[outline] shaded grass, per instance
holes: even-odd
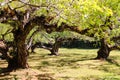
[[[119,74],[120,76],[120,66],[119,68],[120,62],[120,57],[119,51],[112,51],[110,56],[108,60],[109,61],[104,61],[94,60],[92,59],[96,57],[97,49],[63,49],[63,48],[59,50],[60,55],[58,56],[49,56],[46,54],[50,54],[48,53],[50,52],[42,49],[36,49],[36,53],[35,54],[30,56],[30,60],[29,61],[32,65],[34,61],[34,65],[32,66],[31,67],[39,70],[45,72],[52,73],[55,75],[53,75],[56,79],[57,80],[118,80],[120,79]],[[36,54],[37,56],[37,58],[35,59],[40,59],[37,62],[32,59]]]
[[[35,69],[36,69],[40,72],[41,72],[40,76],[43,75],[50,75],[52,78],[44,76],[43,77],[39,77],[38,80],[72,80],[120,80],[120,51],[112,51],[108,60],[106,61],[94,60],[92,59],[96,57],[97,49],[69,49],[63,48],[59,50],[60,55],[58,56],[50,56],[48,55],[50,52],[46,50],[42,49],[35,49],[35,52],[37,53],[31,53],[28,60],[30,65],[30,68]],[[6,65],[5,61],[0,61],[0,68],[4,67],[2,65],[6,66]]]

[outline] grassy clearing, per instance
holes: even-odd
[[[27,80],[31,80],[30,76],[31,77],[35,79],[33,80],[120,80],[120,76],[119,78],[120,72],[120,51],[112,51],[109,58],[111,58],[107,61],[93,60],[96,56],[97,49],[67,49],[63,48],[59,50],[60,55],[58,56],[50,56],[46,55],[49,54],[49,51],[42,49],[35,49],[36,53],[31,53],[31,54],[28,61],[29,61],[30,67],[31,70],[21,71],[23,70],[18,70],[17,74],[16,72],[9,73],[11,74],[8,76],[6,77],[6,75],[2,76],[2,80],[7,80],[3,78],[11,77],[9,76],[11,75],[13,79],[14,76],[14,79],[16,76],[14,75],[19,75],[19,76],[16,77],[20,80],[23,78],[19,78],[21,74],[23,77],[23,75],[29,77],[29,79]],[[7,63],[4,62],[6,61],[0,61],[0,68],[5,67]],[[39,77],[38,79],[38,74],[34,73],[36,72],[39,73]],[[29,72],[31,74],[25,74]],[[10,80],[14,80],[12,79],[10,79]],[[33,76],[34,74],[34,78]],[[22,72],[24,73],[21,73]]]

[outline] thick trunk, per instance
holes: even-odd
[[[11,58],[13,59],[8,59],[8,67],[7,68],[11,70],[16,69],[18,68],[18,64],[17,59],[16,57]]]
[[[111,50],[108,45],[105,41],[105,39],[102,39],[101,42],[101,46],[97,53],[97,55],[96,59],[105,59],[106,60],[107,59],[109,55]]]
[[[32,29],[37,25],[43,25],[43,27],[46,19],[45,18],[47,17],[43,16],[37,16],[33,18],[28,15],[31,13],[28,13],[32,11],[29,11],[24,14],[26,15],[19,15],[19,12],[16,12],[15,16],[18,18],[15,18],[19,20],[15,21],[10,17],[10,20],[7,21],[11,21],[15,22],[16,25],[14,26],[12,25],[14,28],[12,31],[14,38],[14,47],[13,52],[14,53],[10,54],[10,58],[7,59],[8,63],[8,68],[12,69],[23,68],[28,68],[27,60],[28,56],[28,52],[27,47],[25,43],[27,36]],[[1,22],[7,23],[6,16],[5,16],[3,15],[5,18],[6,19]],[[11,16],[9,15],[7,16],[7,17]],[[26,17],[27,15],[27,19]]]
[[[98,53],[96,59],[106,60],[108,57],[110,53],[110,50],[107,48],[100,48],[97,53]]]
[[[28,68],[27,57],[28,57],[28,53],[25,48],[20,48],[19,46],[18,52],[14,53],[14,57],[13,58],[8,60],[8,68],[11,69],[24,68]]]
[[[19,48],[16,52],[15,50],[14,57],[13,58],[8,60],[8,68],[11,69],[24,68],[28,68],[27,60],[28,54],[28,53],[25,48],[23,48],[17,47]]]
[[[53,45],[51,51],[50,49],[51,54],[49,55],[59,55],[58,52],[61,45],[61,41],[56,41]]]
[[[27,60],[28,56],[28,52],[27,47],[25,43],[26,37],[27,36],[21,33],[20,34],[18,30],[14,35],[14,41],[15,47],[13,53],[13,58],[9,59],[8,62],[8,68],[12,69],[23,68],[28,68]]]

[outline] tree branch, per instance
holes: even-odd
[[[32,7],[37,7],[38,8],[45,7],[47,6],[42,6],[30,4],[27,2],[25,2],[21,0],[18,1],[26,5],[28,5]]]
[[[120,36],[115,36],[117,37],[112,37],[112,40],[119,40],[120,38]]]
[[[45,45],[41,45],[42,48],[45,49],[49,50],[50,52],[52,49],[52,48],[44,46]]]
[[[38,29],[34,31],[29,38],[27,42],[27,50],[29,50],[32,44],[33,38],[34,35],[40,31],[40,29]]]
[[[120,50],[120,47],[117,45],[110,47],[110,50]]]

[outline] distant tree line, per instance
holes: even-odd
[[[64,42],[62,45],[62,47],[67,48],[78,48],[89,49],[93,49],[101,47],[100,46],[100,41],[94,41],[84,40],[78,39],[74,39],[68,42]]]

